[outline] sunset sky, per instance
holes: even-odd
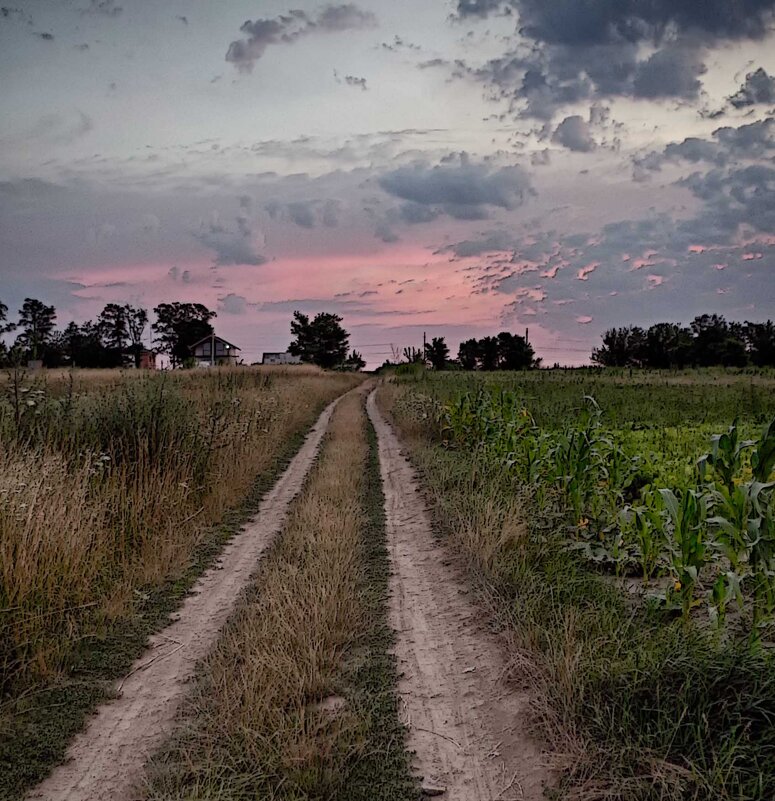
[[[288,345],[292,310],[341,313],[354,345],[375,367],[397,347],[422,344],[422,333],[445,336],[455,352],[461,338],[526,329],[544,363],[583,364],[608,326],[689,320],[701,312],[718,312],[736,321],[775,318],[775,0],[372,0],[330,5],[304,0],[10,0],[0,11],[0,298],[14,314],[27,295],[56,305],[59,325],[94,317],[108,301],[152,307],[161,301],[194,300],[217,310],[216,333],[241,346],[247,363]]]

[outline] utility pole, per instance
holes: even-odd
[[[214,328],[211,334],[211,367],[215,365],[215,339]]]
[[[423,335],[423,340],[422,359],[422,363],[425,364],[426,358],[426,333],[424,330]]]

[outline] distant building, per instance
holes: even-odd
[[[261,363],[264,365],[282,365],[301,364],[301,358],[288,352],[268,352],[263,354]]]
[[[198,366],[236,366],[241,348],[213,334],[208,336],[191,346],[191,352],[196,361]]]
[[[156,351],[144,349],[140,352],[139,361],[139,369],[148,369],[152,370],[156,369]]]

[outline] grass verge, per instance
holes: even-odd
[[[446,450],[431,440],[416,420],[397,417],[423,481],[439,532],[461,550],[486,588],[494,610],[506,622],[515,663],[532,681],[536,694],[535,713],[555,753],[562,777],[554,795],[566,801],[768,801],[775,796],[775,662],[770,651],[721,638],[693,624],[674,620],[658,609],[631,603],[617,587],[590,571],[567,551],[557,533],[561,517],[549,503],[539,507],[527,489],[518,486],[499,469],[472,453]],[[381,401],[389,409],[394,388],[388,387]]]
[[[161,584],[150,585],[135,592],[131,613],[81,639],[74,645],[70,670],[49,683],[34,686],[26,693],[0,702],[0,801],[18,801],[30,787],[45,777],[50,769],[62,760],[71,737],[81,729],[88,714],[100,703],[110,698],[114,682],[124,676],[132,664],[144,651],[149,636],[168,625],[170,613],[174,611],[201,574],[213,563],[225,544],[258,509],[260,502],[304,442],[307,428],[291,434],[265,470],[260,474],[242,503],[228,512],[219,525],[212,526],[203,533],[186,566],[174,577]],[[322,409],[322,401],[311,422]]]
[[[331,799],[355,801],[362,799],[416,799],[418,790],[411,779],[395,693],[395,664],[388,652],[392,636],[386,616],[388,566],[382,510],[383,501],[373,432],[366,424],[362,394],[344,399],[335,412],[318,462],[292,509],[285,529],[262,562],[254,582],[205,663],[176,737],[156,758],[149,773],[147,797],[156,801],[178,799]]]

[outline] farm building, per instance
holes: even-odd
[[[191,346],[191,351],[199,366],[236,366],[241,348],[228,342],[222,338],[212,334]]]
[[[156,351],[145,349],[139,352],[139,369],[156,369]]]
[[[299,357],[287,352],[265,352],[262,357],[262,364],[267,365],[279,365],[300,364],[301,360]]]

